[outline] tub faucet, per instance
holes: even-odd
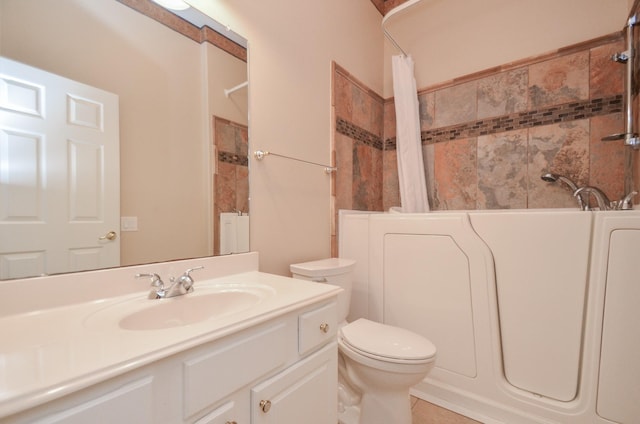
[[[598,208],[603,211],[608,210],[615,209],[615,207],[606,195],[606,194],[599,189],[595,187],[590,186],[587,186],[576,189],[573,194],[576,198],[580,197],[583,193],[594,196],[598,205]],[[583,210],[589,210],[589,206],[588,201],[584,203]]]
[[[577,201],[580,209],[584,211],[585,205],[589,202],[585,202],[581,194],[575,195],[578,188],[577,184],[567,177],[561,175],[550,173],[546,173],[541,175],[541,179],[546,182],[554,182],[559,181],[563,183],[570,189]]]
[[[623,199],[617,202],[617,209],[624,210],[629,210],[633,209],[633,197],[639,193],[636,191],[632,191],[626,195]]]
[[[155,273],[144,273],[135,275],[136,278],[151,277],[151,290],[148,296],[149,299],[154,299],[169,298],[178,296],[193,292],[193,285],[194,281],[190,275],[191,272],[196,270],[203,269],[203,265],[186,270],[181,276],[176,279],[173,277],[169,278],[172,284],[166,289],[159,275]]]

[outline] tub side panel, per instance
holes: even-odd
[[[425,234],[396,234],[390,233],[385,235],[383,265],[384,271],[384,322],[391,325],[403,327],[423,335],[435,344],[438,351],[435,367],[473,378],[477,374],[471,295],[470,269],[466,255],[449,235]]]
[[[493,378],[493,367],[489,356],[491,341],[489,302],[487,298],[487,284],[493,284],[492,272],[487,269],[491,264],[488,250],[472,229],[466,213],[435,214],[372,215],[370,222],[369,312],[371,319],[408,329],[425,337],[435,344],[437,351],[436,365],[427,378],[430,382],[435,380],[467,387],[474,387],[491,382]]]

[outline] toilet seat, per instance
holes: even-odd
[[[359,319],[341,328],[339,337],[345,346],[361,355],[380,361],[401,364],[421,364],[433,361],[436,354],[436,348],[429,340],[415,333],[404,329],[383,324],[364,319]]]

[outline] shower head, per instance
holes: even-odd
[[[584,209],[585,203],[583,198],[581,194],[577,192],[578,188],[576,184],[570,179],[566,177],[557,174],[551,173],[546,173],[541,175],[541,179],[546,182],[554,183],[555,182],[560,181],[566,185],[572,192],[576,198],[580,209]]]
[[[541,175],[541,179],[546,182],[553,182],[560,181],[564,183],[574,192],[578,189],[577,185],[571,180],[568,178],[557,174],[551,173],[546,173]]]
[[[543,181],[550,182],[556,182],[558,178],[558,175],[550,173],[547,173],[540,176]]]

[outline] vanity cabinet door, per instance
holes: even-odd
[[[16,422],[26,422],[40,424],[76,424],[99,423],[122,423],[155,424],[154,415],[152,377],[147,377],[106,392],[69,408],[62,408],[58,413],[55,406],[48,412],[46,417],[34,421],[30,419],[26,421],[19,420]]]
[[[305,355],[327,342],[336,338],[337,323],[337,303],[333,302],[321,307],[299,315],[299,335],[298,354]]]
[[[319,351],[253,388],[251,392],[251,406],[252,424],[324,424],[337,422],[337,398],[336,394],[337,380],[337,342],[332,342]]]
[[[245,417],[247,407],[246,403],[238,402],[238,400],[230,400],[195,422],[195,424],[248,424],[248,417]]]
[[[182,361],[184,396],[184,414],[183,419],[187,421],[219,402],[228,398],[230,394],[242,389],[246,390],[255,382],[284,367],[287,356],[287,351],[295,349],[295,340],[289,334],[288,329],[293,327],[289,321],[279,321],[255,332],[250,332],[235,340],[223,343],[217,343],[207,349],[187,355]]]

